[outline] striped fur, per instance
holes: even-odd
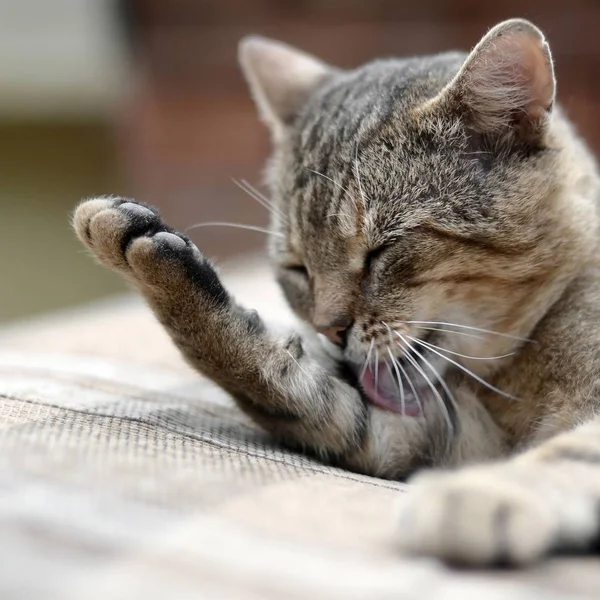
[[[423,467],[464,467],[457,471],[434,470],[416,476],[413,491],[402,498],[399,539],[403,549],[468,564],[527,563],[551,551],[592,548],[598,541],[600,494],[600,284],[597,204],[600,197],[600,180],[592,157],[554,103],[554,77],[548,44],[539,30],[526,21],[512,20],[492,29],[471,53],[376,61],[353,71],[342,71],[278,42],[253,37],[242,42],[239,56],[261,114],[273,133],[274,152],[266,174],[274,205],[270,249],[277,277],[289,302],[308,327],[281,338],[255,313],[237,305],[222,286],[212,266],[186,237],[167,227],[153,208],[125,199],[101,198],[81,203],[73,220],[79,238],[102,263],[120,272],[139,289],[188,361],[231,393],[242,410],[284,443],[344,467],[380,477],[404,478]],[[361,366],[374,359],[425,387],[423,372],[442,390],[438,402],[425,398],[422,414],[412,416],[376,407],[361,380]],[[342,323],[348,324],[341,349],[322,343],[313,328]]]

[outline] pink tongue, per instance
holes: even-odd
[[[384,363],[378,363],[374,368],[368,367],[362,376],[360,383],[370,400],[376,405],[387,410],[404,414],[410,416],[418,416],[421,412],[419,404],[414,396],[412,389],[403,381],[404,410],[403,411],[402,394],[400,391],[395,376],[393,379],[389,367]]]

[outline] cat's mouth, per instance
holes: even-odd
[[[371,403],[381,408],[408,416],[417,417],[423,415],[423,404],[431,400],[437,393],[441,399],[444,391],[439,386],[427,382],[421,377],[415,377],[409,381],[407,377],[395,372],[392,366],[384,362],[368,366],[359,376],[359,383],[367,398]]]

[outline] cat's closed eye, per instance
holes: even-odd
[[[385,244],[375,248],[367,253],[364,260],[364,264],[363,269],[365,273],[369,273],[373,266],[374,262],[378,259],[390,248],[390,244]]]
[[[304,265],[298,264],[300,265],[287,265],[284,267],[287,272],[303,277],[307,279],[309,278],[309,274],[307,269]]]

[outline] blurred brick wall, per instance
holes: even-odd
[[[127,22],[135,66],[134,86],[120,119],[120,143],[122,160],[132,195],[160,206],[169,222],[181,229],[199,221],[226,220],[263,225],[268,221],[265,211],[231,182],[231,177],[260,183],[260,170],[268,151],[268,135],[258,121],[236,61],[237,42],[246,33],[258,33],[289,42],[340,66],[351,67],[378,56],[406,55],[470,48],[490,26],[503,19],[515,16],[530,18],[546,32],[553,50],[559,84],[559,100],[597,152],[600,148],[600,0],[512,0],[485,2],[478,0],[420,0],[413,2],[397,0],[154,0],[126,0],[120,5]],[[220,257],[264,246],[261,235],[232,229],[203,228],[191,234],[206,253]]]

